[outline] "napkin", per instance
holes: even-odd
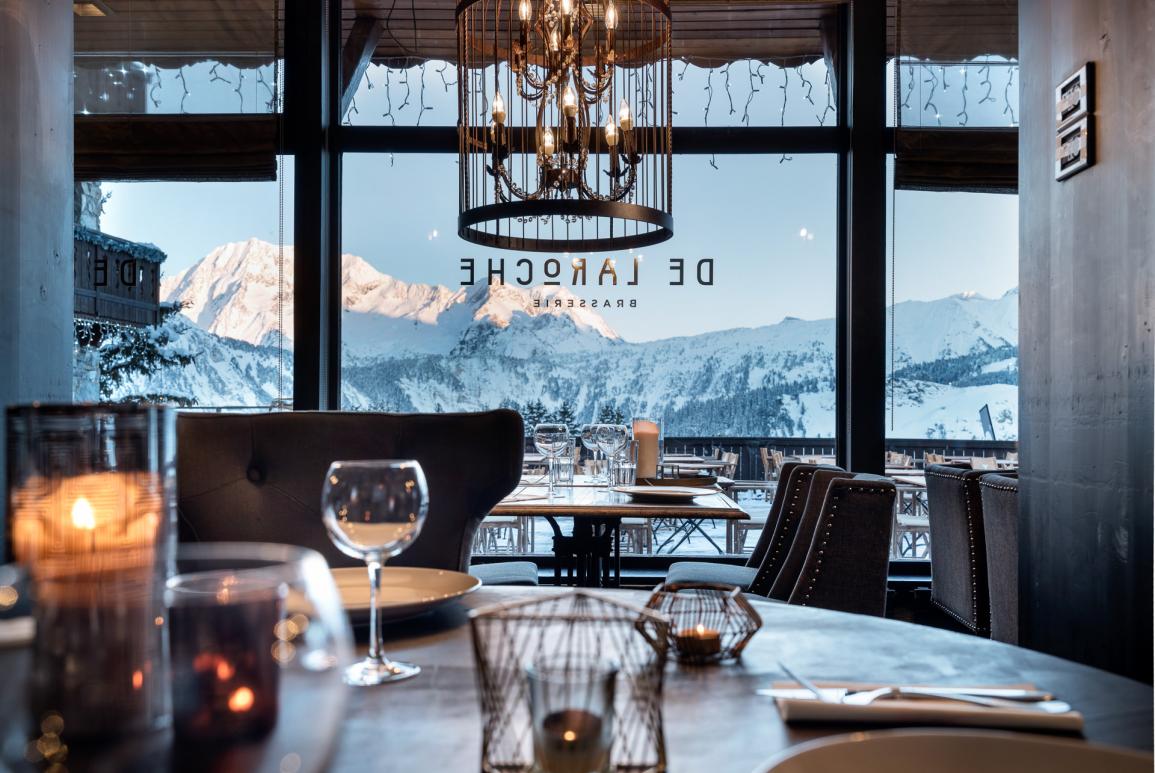
[[[959,726],[1078,733],[1083,729],[1083,715],[1074,710],[1058,714],[1047,713],[1024,705],[997,708],[971,705],[953,701],[886,699],[866,705],[857,705],[819,701],[809,690],[799,689],[795,682],[775,682],[773,696],[784,721],[788,723],[854,723],[888,725]],[[883,685],[821,682],[817,685],[820,689],[845,690],[872,689]],[[1031,685],[1012,685],[1019,688],[1034,689]]]
[[[31,642],[35,634],[35,624],[33,618],[29,616],[0,619],[0,648],[25,646]]]

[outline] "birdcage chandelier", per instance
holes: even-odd
[[[457,7],[460,183],[459,236],[484,246],[525,251],[592,252],[642,247],[663,241],[673,236],[671,172],[671,46],[669,0],[462,0]]]

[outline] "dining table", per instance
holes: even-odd
[[[587,476],[575,476],[574,483],[555,485],[555,498],[549,498],[547,482],[538,478],[525,479],[513,492],[491,509],[490,515],[497,517],[542,517],[548,522],[553,532],[553,549],[555,557],[555,581],[561,584],[563,564],[567,570],[567,579],[582,587],[612,587],[620,583],[621,562],[620,531],[622,518],[666,519],[676,523],[672,539],[688,539],[692,533],[700,533],[722,553],[722,549],[700,526],[705,520],[742,521],[751,518],[744,509],[716,486],[701,488],[702,494],[688,501],[640,501],[627,494],[611,490]],[[559,517],[572,519],[572,532],[566,535],[558,521]]]
[[[1035,651],[951,631],[899,621],[787,604],[746,596],[763,622],[737,662],[692,667],[668,660],[664,673],[662,716],[670,771],[757,772],[771,755],[812,739],[864,729],[862,725],[785,723],[773,700],[757,691],[788,680],[782,666],[817,682],[977,686],[1031,685],[1054,694],[1083,714],[1085,740],[1151,752],[1153,691],[1151,685]],[[317,675],[315,685],[282,686],[280,719],[271,736],[223,747],[176,753],[136,738],[124,744],[70,751],[67,768],[71,773],[196,771],[202,773],[355,773],[366,771],[479,771],[483,728],[469,619],[472,612],[494,605],[578,592],[600,595],[641,608],[650,591],[486,586],[415,617],[384,623],[385,648],[390,656],[418,664],[423,671],[411,680],[367,689],[342,685],[336,667]],[[3,760],[17,773],[40,771],[44,766],[22,760],[23,746],[36,735],[20,735],[23,725],[15,720],[23,707],[31,649],[25,646],[0,648],[0,667],[7,676],[0,683],[0,741],[7,753]]]

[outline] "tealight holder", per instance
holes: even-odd
[[[171,721],[168,639],[163,597],[165,579],[172,573],[175,542],[175,448],[174,413],[161,407],[118,405],[32,405],[7,409],[7,487],[12,550],[17,561],[27,569],[33,588],[36,631],[28,680],[29,708],[34,719],[56,714],[63,723],[65,740],[103,741],[165,729]]]
[[[669,644],[669,621],[663,615],[637,606],[580,591],[545,598],[509,603],[476,610],[470,617],[483,720],[482,773],[561,773],[603,771],[642,773],[664,773],[667,766],[661,707],[663,676]]]
[[[669,643],[680,663],[701,665],[739,658],[744,648],[762,625],[762,619],[737,586],[720,584],[687,582],[663,584],[657,587],[645,606],[670,618]]]

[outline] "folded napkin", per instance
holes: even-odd
[[[0,648],[25,646],[31,642],[35,634],[35,624],[33,618],[28,616],[0,619]]]
[[[768,691],[775,700],[783,720],[788,723],[854,723],[888,725],[959,726],[1078,733],[1083,730],[1083,716],[1078,712],[1048,713],[1029,706],[987,707],[946,700],[921,699],[882,699],[867,705],[858,705],[820,701],[808,690],[800,689],[796,682],[775,682],[773,691]],[[836,699],[847,691],[870,690],[884,685],[820,682],[816,685],[824,691],[830,689]],[[1035,689],[1029,685],[1002,685],[1024,689]],[[924,689],[935,689],[930,684]]]

